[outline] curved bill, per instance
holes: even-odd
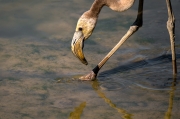
[[[76,31],[74,34],[71,44],[71,49],[73,53],[83,64],[87,65],[88,63],[84,56],[83,52],[84,38],[82,31]]]

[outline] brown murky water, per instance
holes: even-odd
[[[168,33],[166,29],[167,13],[165,1],[159,1],[153,0],[149,1],[145,1],[144,12],[144,26],[122,46],[103,67],[99,73],[97,81],[78,81],[77,78],[81,75],[85,74],[93,69],[118,41],[128,29],[135,19],[137,11],[137,1],[132,8],[125,12],[120,13],[112,11],[108,8],[104,7],[100,14],[98,22],[93,34],[85,43],[84,51],[86,58],[89,62],[88,66],[83,65],[79,60],[74,57],[70,49],[70,45],[77,20],[84,11],[88,10],[94,0],[72,0],[68,1],[56,0],[42,0],[38,1],[33,0],[29,1],[19,0],[14,1],[0,0],[0,119],[76,119],[141,119],[180,119],[180,84],[180,52],[180,16],[179,12],[180,0],[173,0],[172,3],[176,19],[176,42],[178,75],[173,79],[172,72],[170,46]]]

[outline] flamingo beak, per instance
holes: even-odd
[[[84,56],[83,51],[84,41],[84,37],[82,31],[76,31],[74,34],[71,44],[71,49],[73,53],[83,64],[87,65],[88,63]]]

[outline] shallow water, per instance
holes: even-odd
[[[89,63],[88,67],[84,65],[75,58],[71,52],[70,47],[71,41],[77,20],[84,11],[88,10],[93,1],[91,0],[77,0],[65,1],[57,0],[51,1],[47,0],[39,1],[32,0],[27,2],[22,0],[10,1],[0,0],[0,87],[0,119],[10,119],[14,118],[23,119],[32,119],[36,118],[41,119],[111,119],[159,119],[163,118],[168,119],[180,119],[180,113],[179,109],[180,105],[180,52],[180,34],[179,30],[180,26],[180,18],[179,9],[180,1],[176,0],[172,1],[173,8],[176,19],[176,44],[178,73],[177,77],[172,77],[172,71],[170,47],[168,33],[166,29],[167,13],[165,1],[145,1],[144,12],[144,22],[143,27],[128,40],[122,46],[103,67],[100,71],[96,81],[78,81],[78,77],[91,71],[111,49],[118,41],[128,29],[135,19],[137,10],[137,1],[132,8],[127,11],[120,13],[112,11],[105,6],[102,10],[97,25],[91,37],[85,42],[84,53]]]

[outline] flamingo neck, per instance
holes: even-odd
[[[115,11],[122,12],[120,11],[124,11],[130,8],[133,4],[135,0],[95,0],[91,7],[89,11],[93,14],[90,14],[95,17],[99,17],[98,16],[101,10],[104,5],[108,6],[109,8]]]
[[[99,17],[98,16],[102,8],[105,4],[104,0],[95,0],[91,7],[89,11],[93,14],[90,14],[95,17]]]

